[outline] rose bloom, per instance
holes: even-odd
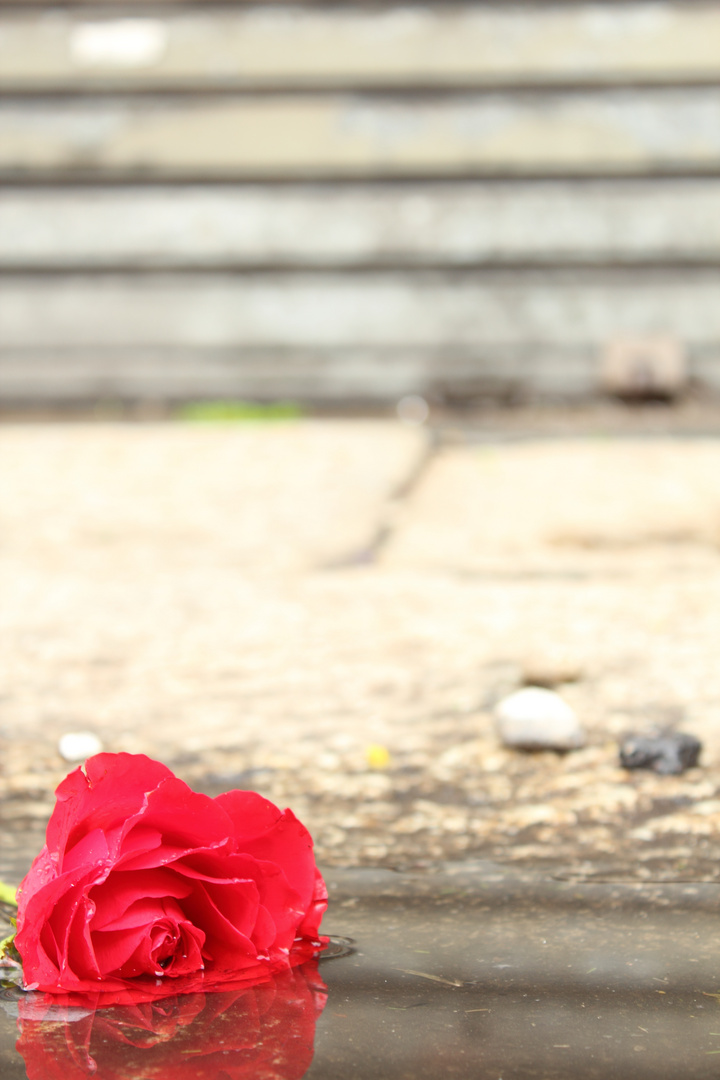
[[[317,954],[328,939],[319,939],[319,924],[327,904],[327,891],[315,863],[309,832],[288,809],[283,812],[255,792],[231,791],[212,798],[194,792],[165,766],[144,756],[121,753],[95,755],[60,784],[44,847],[19,888],[16,946],[22,959],[25,988],[53,993],[122,991],[130,985],[152,997],[221,985],[237,977],[248,978],[286,969]]]

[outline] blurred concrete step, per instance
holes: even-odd
[[[192,273],[13,275],[5,279],[0,297],[0,345],[1,349],[91,347],[265,348],[404,347],[550,345],[560,348],[602,344],[608,334],[671,331],[691,345],[709,345],[720,338],[720,268],[696,268],[679,271],[647,268],[643,270],[418,271],[412,274],[389,272],[332,274],[319,272],[231,273]]]
[[[615,336],[670,335],[688,350],[691,376],[712,386],[720,383],[720,269],[615,270],[375,273],[193,273],[8,275],[0,293],[0,393],[7,398],[87,397],[105,392],[170,398],[224,393],[333,399],[349,396],[388,401],[404,393],[427,392],[446,398],[534,391],[570,396],[591,392],[597,385],[600,350]]]
[[[147,186],[35,189],[15,186],[0,191],[0,268],[196,267],[336,265],[429,264],[470,265],[477,263],[720,261],[720,178],[676,180],[534,181],[330,186]]]
[[[618,89],[594,91],[465,93],[432,98],[349,94],[158,98],[150,97],[6,100],[0,107],[0,178],[192,179],[447,176],[635,174],[716,172],[720,167],[720,86],[673,89]]]
[[[674,3],[492,5],[424,3],[410,8],[394,3],[373,9],[256,4],[247,6],[179,8],[154,4],[151,15],[143,8],[118,14],[99,5],[88,9],[0,10],[0,87],[9,90],[50,89],[284,86],[445,86],[601,82],[700,82],[720,77],[720,13],[712,4]]]

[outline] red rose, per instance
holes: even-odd
[[[228,980],[285,969],[315,954],[324,943],[318,938],[319,924],[327,904],[327,891],[315,864],[310,834],[288,809],[283,812],[255,792],[231,791],[214,799],[194,792],[161,764],[142,755],[99,754],[69,775],[57,789],[57,802],[47,828],[46,844],[19,888],[16,945],[22,959],[25,987],[50,992],[122,991],[130,985],[150,997],[221,985]]]
[[[151,1077],[156,1080],[240,1080],[263,1077],[267,1080],[299,1080],[309,1068],[313,1054],[315,1023],[325,1003],[325,990],[314,961],[293,970],[267,976],[264,984],[238,990],[167,997],[158,1002],[121,1006],[94,1011],[92,999],[87,1001],[87,1009],[60,1007],[31,995],[18,1001],[20,1037],[16,1047],[24,1059],[28,1080],[125,1080],[129,1077]]]

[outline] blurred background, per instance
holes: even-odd
[[[307,820],[324,864],[416,865],[476,855],[583,867],[588,860],[622,875],[720,874],[720,457],[716,403],[720,377],[720,7],[697,1],[227,3],[0,0],[0,630],[0,875],[17,881],[40,842],[56,782],[97,747],[159,756],[201,790],[254,787]],[[617,745],[628,731],[693,733],[703,742],[701,765],[672,776],[620,768]],[[549,692],[551,716],[529,710],[545,751],[530,754],[502,728],[500,703],[524,686]]]
[[[334,406],[383,405],[413,393],[439,405],[589,397],[603,387],[675,394],[684,385],[715,390],[720,372],[720,13],[714,3],[683,0],[514,2],[228,3],[3,1],[0,7],[0,405],[125,401],[165,403],[201,398],[291,399]]]

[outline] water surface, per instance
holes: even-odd
[[[243,995],[190,995],[200,1000],[175,999],[140,1015],[111,1013],[34,1018],[26,1001],[6,1000],[0,1016],[0,1064],[3,1080],[78,1080],[86,1076],[102,1080],[236,1080],[240,1077],[336,1080],[343,1078],[510,1080],[592,1077],[714,1078],[720,1075],[720,887],[714,884],[582,881],[478,863],[408,874],[364,870],[327,872],[332,901],[325,927],[328,933],[353,937],[356,951],[294,974],[282,984],[257,988]],[[28,1064],[16,1049],[18,1011],[24,1012],[20,1045]]]

